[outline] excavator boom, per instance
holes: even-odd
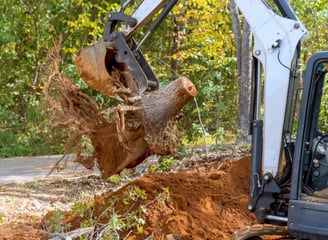
[[[297,46],[307,35],[307,30],[299,20],[278,15],[261,0],[235,0],[238,7],[249,24],[254,37],[253,56],[259,60],[263,67],[264,75],[263,83],[264,93],[263,105],[264,109],[263,120],[263,173],[271,173],[274,177],[278,173],[279,165],[278,167],[281,150],[282,142],[283,127],[285,115],[290,75],[296,75],[293,71],[292,67],[295,55],[297,52]],[[263,104],[261,99],[257,99],[257,105]],[[259,85],[256,89],[260,90],[263,87]],[[261,117],[262,113],[256,113],[256,115]],[[255,109],[262,109],[256,106]]]

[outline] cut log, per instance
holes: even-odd
[[[173,118],[182,108],[185,105],[196,96],[197,92],[195,87],[189,79],[185,77],[180,77],[163,88],[156,91],[145,94],[142,99],[140,105],[143,110],[145,118],[145,123],[147,128],[157,131],[161,130],[166,125],[167,121]]]
[[[196,91],[195,87],[190,80],[184,77],[180,77],[163,88],[156,91],[145,94],[136,106],[118,106],[118,116],[116,124],[112,124],[103,126],[98,129],[92,134],[91,139],[94,146],[98,165],[101,171],[103,178],[107,178],[112,175],[118,173],[126,167],[133,167],[140,163],[149,155],[155,153],[161,154],[164,151],[158,145],[154,145],[152,141],[156,138],[160,131],[164,129],[169,120],[176,116],[183,106],[196,96]]]

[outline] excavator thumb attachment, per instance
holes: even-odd
[[[88,47],[79,50],[75,59],[75,63],[76,69],[81,78],[92,88],[106,95],[110,96],[114,96],[114,90],[115,80],[109,74],[106,68],[106,55],[110,56],[111,55],[115,55],[114,49],[112,52],[106,48],[106,43],[101,40]]]
[[[75,65],[78,73],[85,82],[92,88],[108,96],[114,97],[121,93],[131,95],[138,95],[146,90],[147,84],[146,76],[144,76],[143,71],[138,69],[141,74],[137,74],[135,70],[130,68],[131,62],[134,57],[125,57],[122,61],[118,62],[117,59],[119,59],[122,51],[119,51],[115,48],[113,43],[100,40],[92,45],[78,51],[75,61]],[[138,67],[135,63],[135,68],[139,68]]]
[[[77,54],[75,62],[76,68],[78,73],[85,82],[92,88],[112,97],[119,95],[118,92],[123,92],[129,95],[139,95],[146,91],[154,90],[158,88],[159,84],[157,79],[151,68],[146,61],[140,49],[141,45],[163,20],[177,2],[177,0],[145,0],[141,2],[137,9],[129,16],[122,11],[128,6],[131,1],[127,0],[121,9],[117,12],[109,14],[102,39],[91,46],[81,49]],[[142,40],[137,45],[132,36],[153,17],[162,9],[162,10],[155,21],[151,25]]]

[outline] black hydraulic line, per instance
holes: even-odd
[[[293,20],[297,20],[297,17],[295,13],[288,2],[285,0],[276,0],[274,1],[282,15],[283,16]]]
[[[176,4],[179,1],[177,0],[171,0],[163,9],[162,11],[153,23],[152,23],[147,32],[141,40],[134,51],[137,51],[143,43],[150,35],[151,33],[155,31],[160,24],[166,17],[168,14]]]
[[[252,145],[252,149],[251,170],[251,177],[250,182],[251,180],[250,187],[251,187],[250,192],[250,199],[254,198],[257,194],[260,186],[259,187],[260,176],[262,168],[262,161],[263,135],[263,121],[261,120],[254,120],[253,124]]]
[[[159,83],[157,78],[153,71],[145,59],[144,55],[143,54],[139,48],[134,54],[136,56],[136,60],[139,64],[147,78],[148,82],[148,86],[151,90],[155,90],[159,88]],[[132,45],[132,49],[135,49],[137,45],[136,44],[135,40],[133,38],[131,39]]]
[[[286,160],[286,165],[283,171],[283,173],[281,177],[277,180],[277,184],[280,186],[287,183],[290,179],[292,166],[292,147],[290,143],[286,143],[284,147],[285,158]]]
[[[250,196],[249,209],[254,210],[255,205],[259,197],[261,185],[262,160],[263,144],[263,120],[260,119],[261,105],[261,68],[260,64],[258,60],[254,58],[253,69],[253,95],[252,116],[251,116],[253,120],[251,129],[252,137],[252,152],[251,167],[250,190]]]
[[[178,1],[179,0],[171,0],[163,9],[163,10],[159,15],[157,19],[153,22],[151,26],[150,26],[148,31],[153,32],[160,24],[166,17],[168,14],[172,9]]]
[[[261,109],[260,105],[261,99],[261,66],[259,60],[253,56],[252,61],[252,80],[251,93],[252,91],[251,98],[251,103],[252,101],[249,117],[249,134],[252,135],[253,133],[253,121],[254,119],[258,120],[260,117],[260,113]]]

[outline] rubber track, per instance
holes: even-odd
[[[289,235],[289,232],[287,231],[287,227],[267,224],[257,224],[250,226],[246,226],[234,232],[231,236],[231,240],[245,240],[254,237],[259,237],[262,235]]]

